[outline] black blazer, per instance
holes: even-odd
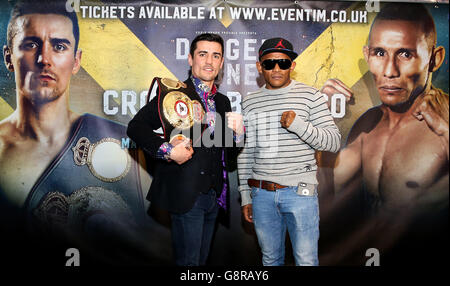
[[[202,163],[205,147],[194,147],[194,153],[192,158],[181,166],[174,162],[169,162],[157,159],[154,164],[153,171],[153,180],[147,198],[155,206],[173,213],[184,213],[190,210],[193,206],[197,197],[200,193],[208,190],[210,186],[206,184],[205,174]],[[162,126],[158,111],[158,98],[156,95],[148,104],[141,109],[129,123],[127,131],[128,136],[141,148],[154,159],[159,148],[166,140],[153,132]],[[231,107],[228,97],[218,92],[215,96],[216,112],[222,117],[222,122],[217,121],[215,130],[219,130],[217,124],[222,124],[222,139],[226,136],[233,136],[233,131],[226,126],[225,113],[231,111]],[[226,165],[229,160],[235,160],[239,151],[239,149],[233,141],[233,147],[223,148],[222,146],[219,151],[224,149]],[[196,92],[192,81],[189,77],[185,82],[189,91],[189,94],[203,104],[200,97]]]

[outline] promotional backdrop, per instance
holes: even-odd
[[[224,67],[218,83],[220,92],[228,96],[234,111],[241,112],[241,102],[248,92],[255,91],[264,84],[263,78],[259,75],[255,64],[258,59],[258,49],[264,40],[273,37],[282,37],[291,41],[298,56],[292,78],[296,80],[320,89],[327,79],[338,78],[354,91],[354,100],[346,105],[341,95],[335,95],[330,108],[342,135],[343,146],[354,123],[365,111],[381,103],[366,61],[363,55],[363,46],[367,44],[370,27],[378,9],[385,4],[374,1],[274,1],[255,0],[251,1],[180,1],[74,1],[80,28],[81,70],[71,79],[69,105],[72,111],[79,114],[87,113],[125,125],[130,121],[140,108],[146,104],[149,85],[154,77],[166,77],[183,81],[188,77],[189,66],[187,61],[190,41],[200,34],[206,32],[219,34],[225,40]],[[231,205],[230,226],[218,225],[214,240],[209,263],[213,265],[260,265],[261,257],[253,227],[241,218],[236,166],[230,175]],[[320,260],[322,265],[362,264],[367,258],[365,252],[352,253],[351,258],[342,253],[350,252],[353,242],[367,238],[363,236],[349,236],[342,247],[335,239],[341,230],[330,220],[337,214],[330,210],[334,196],[333,191],[322,187],[320,193],[321,223]],[[169,222],[162,215],[145,216],[149,203],[142,201],[145,217],[145,235],[141,237],[148,250],[150,263],[172,264]],[[17,107],[14,74],[1,65],[0,70],[0,121],[8,117]],[[443,46],[448,52],[448,3],[434,3],[426,5],[433,17],[437,28],[437,46]],[[448,93],[449,66],[447,54],[442,65],[433,75],[433,85]],[[6,45],[6,30],[12,3],[0,1],[0,43]],[[136,149],[125,135],[119,141],[122,149]],[[323,163],[323,186],[326,186],[327,172],[332,167]],[[288,250],[287,265],[293,265],[293,259]],[[75,176],[67,176],[63,180],[80,180]],[[339,221],[342,227],[347,226],[347,221]],[[143,199],[148,191],[143,187]],[[318,154],[319,161],[325,155]]]

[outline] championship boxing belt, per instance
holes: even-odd
[[[151,85],[150,90],[153,90],[154,84],[157,83],[159,92],[158,95],[158,110],[164,133],[164,137],[169,143],[175,138],[187,138],[191,139],[193,144],[201,140],[201,136],[207,125],[202,123],[203,119],[205,115],[205,111],[201,103],[197,100],[198,96],[193,89],[188,89],[185,83],[166,78],[159,78],[155,77]]]
[[[89,114],[84,114],[73,124],[68,141],[37,181],[31,190],[24,205],[24,209],[29,222],[32,227],[42,227],[46,229],[63,229],[69,231],[83,230],[84,225],[92,215],[101,213],[115,219],[117,223],[125,225],[129,222],[140,224],[144,222],[146,213],[140,184],[138,162],[130,157],[132,150],[122,149],[120,138],[126,138],[126,126],[112,121]]]

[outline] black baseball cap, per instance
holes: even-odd
[[[298,55],[297,53],[293,51],[293,47],[291,43],[285,39],[281,38],[277,37],[279,38],[274,38],[268,39],[262,44],[259,50],[259,59],[260,59],[265,55],[269,53],[275,52],[279,52],[287,54],[291,59],[293,61]]]

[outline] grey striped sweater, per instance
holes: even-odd
[[[239,188],[243,205],[251,203],[250,192],[251,188],[246,184],[249,178],[269,181],[288,186],[296,186],[301,182],[317,184],[316,174],[317,168],[314,150],[336,152],[340,149],[340,133],[328,109],[326,100],[317,89],[292,80],[287,87],[273,90],[269,90],[264,87],[247,95],[242,102],[242,107],[247,135],[244,149],[238,157],[238,174],[240,184]],[[288,129],[281,127],[280,121],[282,112],[292,110],[296,113],[296,117]]]

